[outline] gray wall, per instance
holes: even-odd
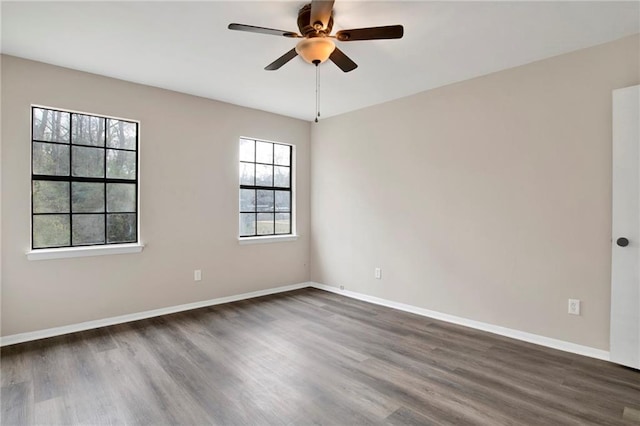
[[[2,336],[32,331],[308,281],[309,275],[309,123],[232,105],[7,56],[2,57]],[[55,107],[141,120],[141,238],[147,245],[142,253],[66,259],[28,261],[25,254],[30,249],[30,107],[32,103]],[[238,225],[238,140],[241,135],[295,144],[297,151],[297,213],[300,238],[294,242],[240,246],[237,241]],[[193,282],[193,269],[202,269],[203,281]]]
[[[2,336],[20,333],[312,280],[433,310],[602,349],[608,349],[610,289],[611,167],[611,89],[639,84],[640,37],[636,36],[478,78],[325,120],[317,125],[232,105],[6,56],[2,56]],[[31,103],[141,120],[141,236],[148,247],[140,254],[28,262],[24,253],[29,249],[29,107]],[[237,140],[240,135],[297,144],[298,229],[301,236],[297,242],[243,246],[237,243]],[[567,316],[567,298],[583,299],[583,315]],[[203,281],[195,284],[192,274],[195,268],[203,269]],[[383,280],[374,280],[373,268],[383,267]]]
[[[635,36],[470,80],[322,121],[312,129],[312,207],[311,280],[444,313],[606,350],[609,345],[611,202],[611,89],[639,84],[639,37]],[[582,316],[567,315],[567,298],[582,299]],[[383,280],[374,280],[374,267],[383,267]]]

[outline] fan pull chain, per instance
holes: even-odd
[[[318,68],[319,62],[315,62],[316,68],[316,115],[315,120],[316,124],[318,121],[318,117],[320,117],[320,110],[319,112],[320,106],[320,81],[319,66]]]
[[[318,92],[317,99],[318,97],[317,104],[317,118],[321,117],[320,116],[320,98],[321,94],[320,87],[320,71],[318,67],[317,68],[317,94]]]

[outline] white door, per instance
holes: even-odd
[[[640,171],[640,85],[613,91],[613,185],[612,268],[610,351],[611,361],[624,365],[640,369]]]

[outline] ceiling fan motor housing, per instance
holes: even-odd
[[[330,34],[333,26],[333,16],[330,17],[326,27],[322,30],[318,30],[314,27],[314,23],[310,22],[311,20],[311,4],[307,4],[299,10],[297,24],[301,34],[302,35],[307,38],[310,37],[315,37]]]

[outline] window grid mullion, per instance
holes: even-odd
[[[33,186],[34,188],[33,177],[34,150],[33,142],[34,130],[33,128],[34,124],[33,120],[35,107],[31,107],[31,135],[32,139],[31,148],[31,171],[32,175],[31,188],[31,245],[33,249],[34,233],[33,219],[34,215],[34,193]]]
[[[117,151],[136,152],[138,151],[135,149],[122,148],[112,147],[106,147],[106,140],[105,142],[105,146],[88,145],[86,144],[69,143],[54,141],[41,140],[37,139],[32,139],[32,142],[38,143],[42,143],[58,145],[65,146],[72,146],[89,148],[104,149],[108,149]]]
[[[258,231],[257,226],[258,228],[257,213],[258,215],[257,210],[254,214],[255,218],[254,225],[254,232],[253,236],[257,236],[258,235]]]
[[[107,217],[108,219],[107,210],[107,156],[107,126],[108,120],[105,118],[103,118],[104,122],[104,136],[103,134],[104,158],[103,166],[104,174],[103,176],[105,180],[103,184],[104,217],[104,225],[103,229],[104,235],[104,243],[106,244],[108,243],[107,232]],[[137,173],[136,176],[137,179]]]
[[[136,132],[135,157],[136,157],[135,162],[135,177],[136,175],[135,184],[135,198],[134,196],[135,204],[135,209],[137,213],[138,207],[138,197],[139,191],[138,184],[139,162],[138,148],[139,130],[139,124],[135,123],[136,128]],[[138,217],[136,214],[136,225],[135,229],[136,231],[136,241],[138,240],[139,228]],[[106,193],[106,184],[105,186],[105,195]],[[105,213],[106,211],[106,204],[105,206]],[[106,216],[105,218],[105,225],[106,223]],[[105,145],[106,147],[106,140]],[[106,138],[106,132],[105,135]],[[105,156],[106,159],[106,153]]]
[[[80,177],[76,176],[71,178],[66,176],[52,175],[32,175],[32,180],[36,181],[38,180],[51,181],[74,182],[99,183],[113,183],[134,184],[138,180],[115,178],[108,178],[108,179],[96,177]]]
[[[272,180],[271,178],[272,186],[276,187],[275,186],[275,144],[271,144],[272,150],[272,155],[271,162],[272,160],[271,170],[271,174]],[[273,196],[274,196],[273,203],[274,201],[273,208],[273,218],[272,223],[273,229],[273,233],[275,236],[275,216],[276,218],[275,211],[275,191],[274,189]]]
[[[240,189],[250,189],[265,190],[269,190],[282,191],[291,192],[291,189],[289,188],[284,187],[268,186],[245,185],[240,185]]]
[[[73,176],[73,142],[72,138],[73,132],[73,118],[74,114],[70,114],[69,117],[69,183],[68,187],[69,205],[69,246],[73,248],[73,196],[72,198],[73,193],[72,189],[73,185],[71,179]]]

